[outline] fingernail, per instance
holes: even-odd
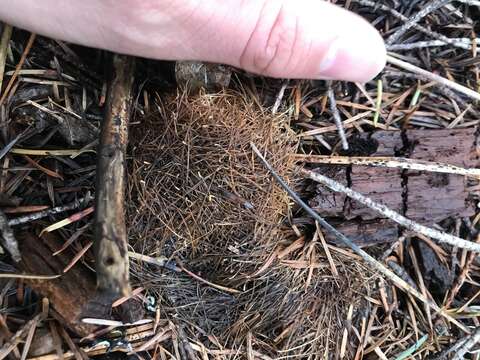
[[[386,52],[383,40],[378,33],[372,31],[367,37],[365,33],[359,34],[350,34],[350,36],[341,35],[333,40],[327,50],[320,62],[318,69],[318,77],[321,79],[326,79],[330,80],[335,79],[340,80],[364,82],[368,81],[377,75],[384,68]]]
[[[320,63],[319,68],[319,74],[324,80],[329,80],[327,74],[332,71],[332,69],[335,65],[338,55],[338,53],[340,42],[338,37],[337,39],[333,40],[328,49],[326,53],[323,57]]]

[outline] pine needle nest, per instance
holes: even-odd
[[[293,186],[297,183],[292,156],[297,146],[296,138],[289,126],[289,117],[285,114],[274,115],[258,105],[248,94],[228,91],[213,95],[205,94],[189,96],[184,93],[157,99],[156,110],[147,116],[133,130],[130,153],[128,222],[130,243],[134,251],[149,256],[180,260],[188,269],[209,282],[235,289],[236,293],[219,290],[196,280],[184,273],[177,273],[134,261],[132,265],[132,276],[137,285],[146,288],[148,293],[156,298],[161,314],[184,328],[189,337],[211,349],[228,349],[221,358],[233,358],[249,349],[258,355],[273,356],[309,353],[323,357],[326,352],[339,348],[348,308],[362,299],[358,294],[367,292],[366,270],[360,268],[357,262],[342,253],[332,253],[328,262],[321,242],[316,236],[311,242],[291,230],[292,204],[284,191],[277,185],[252,152],[250,142],[255,143],[281,175]],[[332,265],[337,273],[332,277]],[[361,272],[363,281],[357,281]]]

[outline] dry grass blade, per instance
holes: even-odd
[[[25,274],[4,273],[0,273],[0,278],[22,279],[39,280],[52,280],[61,277],[61,275],[45,275]]]
[[[58,229],[62,228],[67,225],[71,224],[80,220],[92,213],[94,212],[94,208],[95,207],[91,206],[62,220],[59,221],[45,228],[40,232],[40,236],[41,236],[45,233],[51,232]]]
[[[42,156],[77,156],[81,154],[86,152],[90,152],[95,153],[95,150],[89,149],[82,150],[82,149],[77,150],[73,149],[54,150],[40,149],[30,149],[16,148],[12,148],[8,153],[15,154],[23,155]]]
[[[3,210],[5,214],[11,214],[28,213],[41,211],[46,210],[50,208],[50,206],[46,205],[26,205],[24,206],[19,206],[15,207],[5,208]]]
[[[93,242],[91,241],[84,246],[74,257],[67,266],[63,269],[63,273],[65,273],[69,271],[82,257],[90,248],[93,244]]]
[[[21,359],[19,360],[25,360],[27,357],[33,338],[34,334],[35,334],[36,326],[34,325],[32,325],[28,331],[25,342],[22,352]]]
[[[182,264],[179,264],[180,269],[187,274],[193,278],[207,285],[222,291],[233,294],[237,294],[241,293],[241,291],[223,286],[216,284],[204,279],[185,268]]]

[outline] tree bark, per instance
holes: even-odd
[[[63,274],[63,270],[71,261],[75,254],[70,248],[55,256],[51,255],[63,246],[63,242],[53,233],[46,233],[40,238],[30,231],[16,234],[19,241],[22,258],[21,262],[17,265],[22,272],[30,274],[53,275],[62,274],[59,278],[51,280],[44,280],[26,279],[25,282],[37,293],[49,299],[53,308],[64,325],[80,336],[85,336],[95,328],[80,321],[80,317],[84,307],[95,294],[95,280],[93,272],[79,262],[67,272]]]

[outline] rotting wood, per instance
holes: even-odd
[[[82,264],[77,264],[63,275],[62,270],[67,266],[74,254],[69,248],[57,256],[51,255],[62,246],[63,242],[53,233],[46,233],[41,238],[34,235],[30,232],[24,232],[17,235],[23,260],[17,265],[20,271],[35,274],[55,275],[62,274],[60,278],[46,281],[28,278],[24,280],[35,292],[44,296],[49,299],[54,309],[65,326],[79,335],[86,335],[92,331],[92,327],[78,321],[84,305],[95,295],[95,280],[93,272],[89,270]]]
[[[109,89],[105,116],[102,126],[101,138],[98,150],[96,199],[94,251],[96,259],[97,283],[97,293],[86,309],[85,315],[99,317],[109,317],[111,309],[111,303],[119,298],[130,294],[127,236],[124,214],[124,196],[126,169],[125,159],[128,136],[128,125],[132,95],[132,88],[134,77],[134,59],[128,56],[114,55],[113,60],[114,73]]]
[[[476,138],[475,132],[470,129],[447,129],[443,130],[409,130],[402,134],[397,131],[379,131],[350,142],[352,146],[351,160],[358,154],[364,161],[344,161],[344,167],[336,162],[332,165],[327,165],[323,156],[321,160],[322,164],[314,170],[354,190],[421,224],[429,226],[451,217],[466,217],[474,215],[474,207],[468,189],[468,171],[463,174],[432,172],[413,168],[378,167],[365,160],[386,157],[404,157],[412,161],[447,164],[454,169],[473,170],[477,167],[479,162],[473,157]],[[362,246],[383,242],[396,241],[395,232],[386,233],[382,228],[385,224],[379,222],[375,225],[374,220],[383,221],[383,217],[368,207],[346,198],[344,194],[335,192],[321,185],[317,189],[317,195],[310,200],[310,205],[323,216],[337,218],[347,232],[355,228],[361,228],[365,221],[372,222],[367,230],[363,232],[364,236],[358,237],[358,244]],[[300,161],[316,163],[316,157],[297,156]],[[373,231],[374,226],[378,226],[378,234]]]
[[[337,224],[336,222],[332,222],[332,224],[335,228],[346,236],[359,246],[370,246],[387,242],[391,239],[398,239],[399,233],[398,228],[395,223],[387,219],[375,219],[371,221],[366,220],[359,222],[354,220],[348,221],[342,221]],[[328,241],[338,245],[342,245],[330,234],[326,232],[325,237]]]
[[[436,240],[441,243],[445,243],[453,246],[472,251],[480,252],[480,246],[477,244],[447,233],[436,230],[417,223],[392,210],[380,203],[376,202],[365,196],[331,179],[313,171],[304,169],[299,169],[299,172],[308,178],[323,184],[333,190],[344,193],[352,199],[361,203],[369,207],[380,214],[396,222],[401,226],[420,234],[424,235]]]

